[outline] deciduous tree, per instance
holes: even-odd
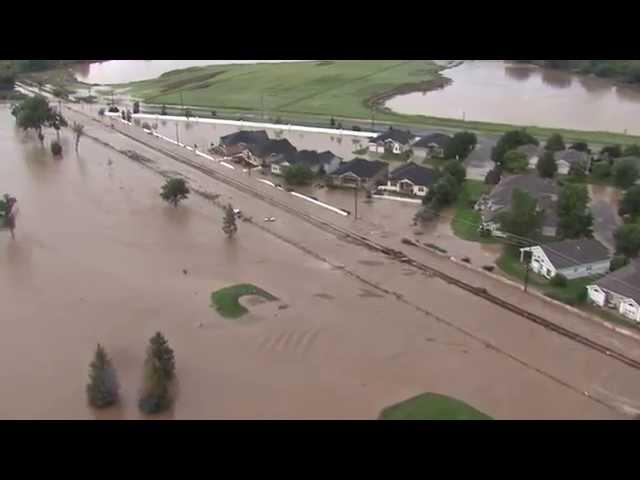
[[[233,208],[230,203],[225,210],[225,215],[223,219],[223,232],[228,236],[226,237],[232,238],[237,231],[236,216]]]
[[[621,216],[626,215],[631,215],[635,217],[640,213],[640,185],[634,185],[627,189],[624,193],[620,202],[619,213]]]
[[[546,150],[539,159],[536,166],[539,176],[543,178],[553,178],[557,171],[558,168],[553,152],[554,151]]]
[[[444,151],[444,157],[448,159],[453,159],[464,160],[471,152],[475,147],[477,143],[477,136],[473,133],[464,131],[462,132],[457,132],[445,146]]]
[[[161,198],[176,207],[177,207],[179,202],[187,198],[190,192],[190,191],[185,180],[181,178],[176,177],[167,179],[162,187]]]
[[[615,162],[612,171],[615,184],[623,188],[627,188],[634,184],[640,176],[638,168],[634,162],[630,160]]]
[[[84,125],[80,124],[81,123],[74,122],[72,126],[72,131],[74,132],[75,138],[75,148],[76,152],[78,151],[79,143],[80,139],[84,133]]]
[[[492,150],[492,160],[497,163],[502,163],[504,157],[506,153],[520,146],[530,144],[538,145],[539,141],[524,130],[514,130],[505,133],[498,141],[494,148]]]
[[[558,227],[558,233],[563,238],[569,238],[590,237],[592,233],[593,217],[588,207],[589,201],[589,194],[586,186],[581,184],[566,184],[560,191],[557,208],[557,212],[559,220]]]
[[[524,172],[528,167],[528,162],[527,158],[525,154],[516,150],[511,150],[504,155],[502,165],[504,170],[515,173]]]
[[[540,222],[540,216],[537,210],[537,200],[526,192],[519,189],[514,189],[512,196],[512,200],[510,209],[499,216],[499,221],[502,231],[524,237],[530,236],[538,229]]]
[[[626,224],[619,227],[614,234],[614,238],[616,247],[616,252],[631,257],[637,256],[640,249],[640,225],[635,223],[629,223],[631,224]]]
[[[558,133],[554,133],[548,139],[545,146],[545,150],[552,151],[550,152],[560,151],[565,149],[565,144],[562,136]]]

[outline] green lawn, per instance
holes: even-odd
[[[479,212],[473,209],[473,206],[483,193],[488,192],[491,187],[478,180],[465,180],[462,191],[454,205],[454,216],[451,222],[451,227],[455,235],[465,240],[484,243],[496,243],[498,240],[490,236],[482,236],[478,231],[478,227],[481,222],[481,216]]]
[[[568,281],[566,286],[562,287],[552,285],[548,280],[530,271],[529,274],[529,285],[534,286],[544,294],[549,297],[564,303],[571,305],[578,305],[583,304],[585,299],[584,292],[587,285],[592,284],[597,277],[585,277]],[[505,246],[502,254],[495,263],[506,275],[523,283],[526,271],[524,264],[520,262],[519,251],[517,247]]]
[[[349,120],[370,120],[372,116],[370,104],[372,98],[378,98],[386,93],[419,86],[418,90],[429,88],[427,83],[441,81],[440,66],[425,60],[401,61],[395,60],[353,61],[349,60],[274,64],[224,65],[196,67],[168,72],[156,79],[122,84],[118,88],[127,88],[133,96],[144,99],[148,103],[179,105],[183,100],[185,105],[205,107],[223,115],[225,111],[265,112],[268,117],[282,116],[289,123],[297,119],[327,122],[331,116],[347,126]],[[405,115],[378,108],[375,114],[375,124],[391,124],[407,128],[434,127],[457,130],[463,129],[487,134],[500,134],[518,127],[506,124],[466,121],[416,115]],[[619,143],[624,144],[640,142],[640,137],[608,132],[591,132],[530,126],[526,128],[532,135],[545,139],[552,133],[561,133],[567,142],[583,141],[601,144]]]
[[[239,298],[246,295],[257,295],[270,301],[279,300],[275,296],[251,284],[239,284],[221,289],[211,294],[211,303],[221,315],[227,318],[237,318],[247,313],[247,309],[239,303]]]
[[[492,418],[461,401],[447,396],[433,393],[425,393],[386,408],[380,414],[379,419],[384,420],[492,420]]]

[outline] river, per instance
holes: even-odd
[[[299,60],[112,60],[107,62],[79,64],[72,67],[78,79],[83,82],[95,84],[114,84],[153,79],[169,71],[197,66],[233,64],[273,63],[301,61]]]
[[[496,61],[466,61],[458,66],[443,71],[444,75],[453,81],[449,86],[435,91],[410,93],[392,98],[385,105],[392,110],[402,113],[530,126],[538,126],[568,129],[640,134],[640,88],[628,86],[617,86],[607,80],[533,66]]]

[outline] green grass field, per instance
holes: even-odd
[[[451,227],[454,234],[460,238],[465,240],[483,243],[497,243],[498,240],[490,236],[482,236],[478,231],[478,227],[481,222],[481,216],[479,212],[473,209],[473,206],[482,194],[490,190],[491,186],[487,185],[480,181],[474,180],[465,180],[462,191],[454,205],[454,216],[451,222]]]
[[[279,300],[275,296],[251,284],[239,284],[221,289],[211,294],[211,303],[221,315],[227,318],[237,318],[247,313],[247,309],[239,303],[239,298],[246,295],[257,295],[267,300],[272,301]]]
[[[433,393],[425,393],[394,405],[384,409],[380,414],[379,419],[384,420],[492,420],[492,418],[461,401],[447,396]]]
[[[327,122],[331,116],[347,125],[349,120],[371,120],[370,100],[391,91],[407,90],[408,85],[420,90],[428,88],[429,83],[443,82],[439,72],[443,67],[426,60],[401,61],[397,60],[375,60],[370,61],[324,61],[276,64],[226,65],[195,67],[168,72],[156,79],[129,83],[117,86],[128,89],[130,94],[147,102],[157,104],[198,106],[217,111],[219,115],[234,112],[265,112],[268,117],[283,116],[289,123],[299,119]],[[500,134],[518,127],[506,124],[475,122],[416,115],[404,115],[377,108],[374,122],[410,128],[431,127],[456,130],[464,129],[485,134]],[[543,139],[555,132],[561,133],[567,141],[584,141],[594,144],[618,143],[623,144],[640,142],[640,137],[606,132],[590,132],[529,126],[528,132]]]

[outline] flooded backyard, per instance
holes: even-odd
[[[436,279],[347,242],[176,163],[144,147],[134,147],[163,171],[173,170],[258,218],[271,214],[279,216],[271,234],[258,226],[240,222],[238,236],[230,241],[221,233],[222,212],[209,201],[195,194],[175,209],[158,198],[162,177],[89,138],[83,138],[76,155],[68,129],[62,130],[63,158],[53,159],[47,145],[56,134],[46,131],[46,149],[33,136],[17,130],[6,106],[0,106],[0,192],[8,191],[18,198],[19,212],[15,239],[0,231],[0,380],[5,388],[0,399],[0,418],[142,418],[136,407],[147,340],[160,329],[176,351],[178,391],[174,408],[161,418],[191,419],[248,418],[375,418],[384,407],[428,390],[452,395],[497,418],[624,418],[621,413],[585,397],[575,389],[597,389],[602,397],[640,409],[640,388],[634,380],[636,372],[613,362]],[[97,342],[102,343],[112,357],[121,382],[122,406],[98,414],[86,405],[85,387],[89,364]],[[210,293],[224,286],[251,281],[280,299],[276,302],[260,303],[245,299],[249,312],[242,322],[225,319],[210,307]],[[385,224],[391,235],[408,222],[398,212],[415,208],[382,200],[375,205],[382,221],[374,222],[373,207],[362,206],[363,226]],[[87,135],[96,135],[119,149],[133,148],[129,139],[93,123],[86,123]],[[517,361],[484,343],[483,336],[515,353]],[[546,370],[579,386],[571,390],[554,379]],[[351,192],[339,192],[332,200],[349,203]],[[376,285],[403,289],[401,298]],[[211,138],[207,130],[196,134],[194,143]],[[433,235],[445,234],[446,227],[434,227]],[[406,298],[423,306],[418,310],[402,299]],[[358,266],[350,275],[343,265]],[[465,327],[452,329],[451,321]]]
[[[640,87],[617,86],[606,80],[520,64],[511,64],[500,61],[477,60],[469,61],[450,69],[445,70],[441,73],[452,80],[451,84],[442,89],[426,92],[415,92],[395,97],[386,103],[387,107],[396,112],[410,114],[421,114],[430,116],[522,125],[640,134]]]

